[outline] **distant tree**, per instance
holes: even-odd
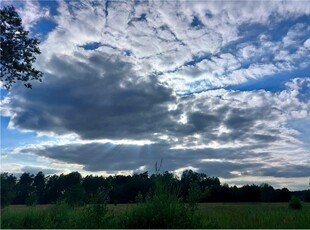
[[[8,173],[1,173],[1,208],[2,208],[10,204],[11,204],[12,200],[14,197],[15,193],[16,177],[11,174],[10,176]]]
[[[181,182],[182,196],[185,198],[189,196],[190,183],[193,182],[199,183],[198,182],[198,173],[195,172],[191,170],[186,170],[182,172],[181,178]]]
[[[268,184],[266,183],[264,183],[260,185],[261,195],[261,201],[264,202],[270,202],[274,201],[275,193],[274,188]]]
[[[276,189],[275,192],[275,201],[278,202],[288,202],[290,200],[291,196],[291,195],[290,191],[286,188],[281,188],[283,189]]]
[[[37,197],[37,202],[41,204],[44,203],[45,203],[45,199],[44,195],[45,191],[45,177],[43,173],[43,172],[40,171],[40,172],[35,175],[33,183],[34,191]]]
[[[304,201],[306,202],[310,202],[310,190],[308,190],[305,192]]]
[[[17,188],[16,195],[16,203],[19,204],[25,204],[30,195],[33,191],[33,187],[32,186],[34,175],[33,175],[29,173],[23,173],[20,177],[16,187]]]
[[[85,203],[86,195],[85,191],[81,184],[76,184],[72,185],[68,188],[66,190],[64,194],[64,197],[67,204],[71,206],[79,206],[84,204]]]
[[[88,175],[82,180],[82,185],[87,195],[88,202],[92,202],[91,201],[96,195],[101,188],[108,188],[106,179],[102,176],[98,176]]]
[[[259,202],[261,198],[261,191],[259,186],[252,184],[254,185],[245,185],[241,187],[242,197],[242,201],[247,202]]]
[[[63,183],[60,183],[64,180],[61,178],[65,177],[63,175],[59,176],[57,175],[53,175],[48,177],[47,178],[45,189],[45,194],[44,199],[46,203],[54,203],[62,196],[64,192],[64,188]]]
[[[24,85],[28,88],[32,88],[32,85],[28,82],[31,80],[42,80],[43,73],[33,67],[33,63],[34,63],[36,59],[35,55],[40,54],[39,43],[37,39],[28,37],[29,31],[24,30],[22,25],[22,21],[20,17],[13,6],[4,6],[0,11],[0,22],[1,34],[0,39],[1,43],[0,54],[0,60],[1,80],[3,84],[6,89],[10,89],[17,80],[25,82]]]
[[[71,187],[72,185],[81,184],[82,182],[82,177],[80,173],[78,172],[72,172],[64,176],[64,179],[65,187]]]

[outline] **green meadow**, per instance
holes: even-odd
[[[65,204],[49,205],[38,205],[33,207],[29,207],[21,205],[12,205],[5,208],[1,211],[1,229],[28,228],[62,228],[66,229],[71,228],[140,228],[176,228],[208,228],[225,229],[229,228],[270,229],[310,229],[310,203],[303,203],[303,208],[300,210],[289,209],[287,203],[200,203],[192,210],[188,205],[177,201],[169,202],[169,206],[156,201],[150,204],[129,204],[107,205],[97,206],[91,205],[79,207],[71,207]]]

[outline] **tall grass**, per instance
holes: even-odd
[[[208,203],[204,204],[199,204],[199,208],[203,216],[205,228],[210,228],[233,229],[235,228],[244,229],[310,229],[310,204],[304,204],[303,210],[295,210],[289,209],[287,203],[247,203],[213,204]]]
[[[276,204],[260,203],[251,204],[247,203],[223,204],[211,204],[209,203],[197,205],[196,201],[199,199],[199,195],[196,191],[194,182],[189,196],[188,203],[182,202],[179,196],[178,189],[167,183],[161,175],[157,175],[154,179],[155,188],[145,199],[141,194],[137,197],[138,203],[120,207],[116,206],[109,207],[107,204],[107,192],[101,191],[94,197],[93,204],[80,207],[76,206],[70,206],[66,203],[62,202],[47,208],[42,208],[37,206],[17,209],[13,209],[6,207],[1,210],[1,228],[20,229],[24,228],[31,229],[70,229],[123,228],[138,228],[142,229],[155,228],[183,228],[220,228],[225,229],[229,228],[264,229],[306,228],[310,229],[310,204],[303,203],[303,209],[297,210],[289,208],[287,203]]]
[[[182,202],[178,195],[178,191],[170,185],[165,183],[162,177],[157,177],[155,183],[155,189],[154,193],[149,195],[144,202],[134,205],[131,210],[126,212],[119,218],[119,222],[118,226],[122,228],[141,228],[145,229],[150,228],[203,228],[201,215],[196,207],[190,206]]]
[[[310,229],[310,204],[303,203],[303,210],[295,210],[288,208],[288,203],[243,203],[217,204],[211,203],[199,204],[197,208],[200,212],[196,211],[194,215],[188,208],[187,204],[180,203],[174,198],[167,195],[162,196],[171,201],[165,204],[157,196],[150,196],[146,202],[138,204],[118,205],[107,206],[107,211],[100,215],[94,206],[74,207],[74,208],[62,203],[48,207],[7,207],[2,210],[1,217],[1,228],[20,229],[24,228],[49,229],[62,229],[75,228],[79,229],[106,228],[198,228],[198,222],[201,228],[242,229]],[[171,224],[166,223],[171,220]]]
[[[1,228],[49,228],[60,229],[73,228],[77,229],[85,228],[89,229],[98,228],[202,228],[202,218],[196,207],[188,205],[182,202],[174,188],[163,181],[162,177],[159,176],[155,178],[155,188],[153,193],[150,193],[143,203],[140,197],[141,202],[122,212],[113,211],[108,209],[106,202],[99,199],[98,202],[91,205],[81,207],[69,206],[65,203],[59,203],[44,211],[44,212],[36,207],[31,207],[25,211],[16,211],[4,210],[2,213],[1,224]],[[100,197],[105,196],[101,194]]]

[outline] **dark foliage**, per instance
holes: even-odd
[[[15,191],[14,189],[16,185],[16,177],[12,176],[14,175],[10,175],[7,173],[2,173],[1,176],[1,208],[2,208],[10,204],[15,196]]]
[[[23,173],[18,180],[15,176],[4,173],[1,174],[1,206],[3,207],[9,204],[26,204],[30,205],[55,203],[61,200],[72,206],[76,206],[84,204],[93,204],[98,199],[98,194],[107,196],[111,204],[126,203],[133,203],[145,201],[148,194],[152,193],[155,189],[156,180],[160,177],[166,184],[170,184],[173,189],[180,195],[180,199],[191,204],[198,202],[288,202],[293,194],[303,201],[308,202],[310,190],[297,192],[290,192],[287,188],[275,189],[271,186],[267,184],[257,185],[245,185],[239,188],[235,186],[230,187],[226,184],[221,184],[218,178],[214,177],[210,177],[204,174],[186,170],[183,173],[180,179],[176,178],[172,173],[166,172],[149,176],[147,172],[130,176],[125,176],[119,175],[106,177],[89,175],[83,178],[80,173],[76,172],[58,175],[46,176],[41,172],[35,175]]]
[[[1,80],[6,88],[6,89],[10,89],[17,80],[25,82],[24,84],[27,88],[31,88],[33,86],[28,82],[31,80],[37,80],[41,81],[43,75],[41,71],[34,69],[33,64],[36,59],[35,55],[40,54],[39,43],[37,39],[28,37],[29,32],[24,30],[21,19],[13,6],[4,6],[0,11],[0,21],[1,37],[0,35],[1,42],[0,55],[1,65],[0,69],[1,73]]]
[[[301,209],[302,209],[302,205],[300,199],[295,196],[292,196],[289,202],[289,208],[298,210]]]

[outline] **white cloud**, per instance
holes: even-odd
[[[22,19],[23,24],[26,30],[31,30],[40,19],[50,17],[49,9],[40,7],[40,5],[38,1],[36,0],[27,0],[23,1],[23,5],[24,4],[23,8],[18,8],[18,10],[17,10],[20,15]]]
[[[283,167],[291,162],[296,163],[296,170],[292,169],[291,174],[302,176],[297,163],[310,154],[299,138],[300,132],[287,125],[288,121],[308,118],[310,113],[310,103],[304,89],[310,88],[310,78],[297,78],[289,82],[284,90],[273,92],[263,90],[243,92],[223,89],[225,87],[258,80],[269,75],[286,72],[298,68],[298,63],[306,63],[309,52],[309,42],[305,38],[308,32],[297,24],[290,29],[286,36],[275,41],[268,32],[258,32],[254,40],[249,40],[242,26],[251,25],[275,26],[277,22],[271,20],[271,15],[277,15],[279,20],[297,17],[309,13],[308,2],[293,4],[289,1],[251,1],[241,2],[217,1],[206,2],[149,1],[136,5],[132,2],[110,1],[107,8],[104,2],[97,1],[97,7],[86,0],[83,5],[76,1],[59,1],[58,15],[54,19],[57,25],[41,44],[42,55],[39,56],[37,64],[46,76],[42,84],[34,83],[33,90],[27,91],[17,84],[1,103],[3,111],[11,117],[10,125],[21,130],[32,130],[41,134],[51,134],[59,138],[58,142],[43,143],[39,146],[28,146],[15,150],[19,153],[34,152],[45,159],[57,160],[59,167],[69,162],[75,168],[98,172],[107,171],[131,172],[148,167],[161,157],[167,158],[172,169],[176,171],[187,168],[208,170],[208,165],[217,172],[228,164],[233,168],[220,174],[223,178],[244,175],[253,167],[265,176],[271,172],[262,172],[261,164],[272,167]],[[38,2],[26,2],[30,14],[23,17],[30,29],[37,20],[45,15],[38,13]],[[93,50],[84,50],[83,45],[96,42],[101,46]],[[203,93],[180,97],[175,92],[190,93],[199,91]],[[113,164],[103,164],[95,159],[110,159]],[[297,149],[295,154],[285,156],[288,148]],[[91,149],[94,158],[83,155]],[[278,169],[276,176],[282,175],[283,169]],[[232,159],[240,160],[240,165],[235,163]],[[146,156],[140,153],[146,151]]]

